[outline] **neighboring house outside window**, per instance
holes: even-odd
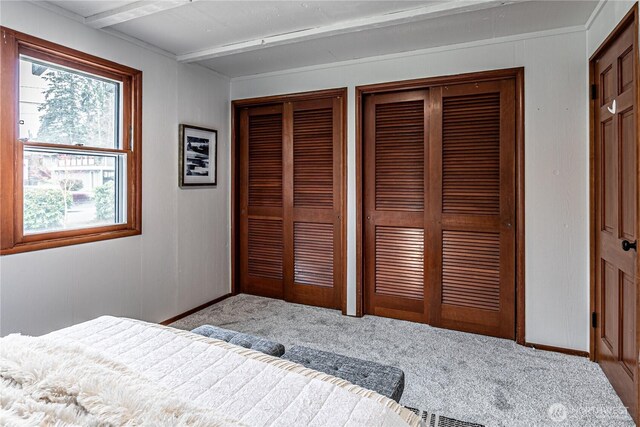
[[[0,192],[2,203],[0,207],[0,251],[5,254],[141,234],[141,72],[136,70],[7,29],[2,27],[2,66],[0,70],[3,109],[0,119]]]

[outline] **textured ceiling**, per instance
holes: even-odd
[[[597,5],[596,1],[424,1],[211,1],[165,0],[161,2],[99,1],[50,1],[49,4],[75,14],[87,23],[155,46],[180,58],[187,58],[226,75],[233,77],[434,47],[567,27],[584,26]]]

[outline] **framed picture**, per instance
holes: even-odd
[[[190,125],[180,124],[179,131],[179,168],[180,172],[179,181],[179,187],[214,186],[217,184],[217,131],[215,130]]]

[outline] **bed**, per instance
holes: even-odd
[[[419,426],[421,421],[414,413],[385,397],[332,376],[308,369],[294,363],[185,331],[130,319],[105,316],[36,338],[13,335],[0,339],[0,425],[12,425],[25,420],[40,425],[57,418],[70,425],[110,423],[114,425],[170,425],[201,426],[226,425],[278,426]]]

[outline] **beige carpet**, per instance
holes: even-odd
[[[288,346],[298,344],[400,367],[406,373],[406,387],[400,403],[462,420],[493,426],[633,426],[633,422],[599,367],[585,358],[525,348],[507,340],[435,328],[426,325],[372,316],[358,318],[343,316],[340,312],[247,295],[237,295],[170,325],[182,329],[192,329],[202,324],[210,324],[266,337]]]

